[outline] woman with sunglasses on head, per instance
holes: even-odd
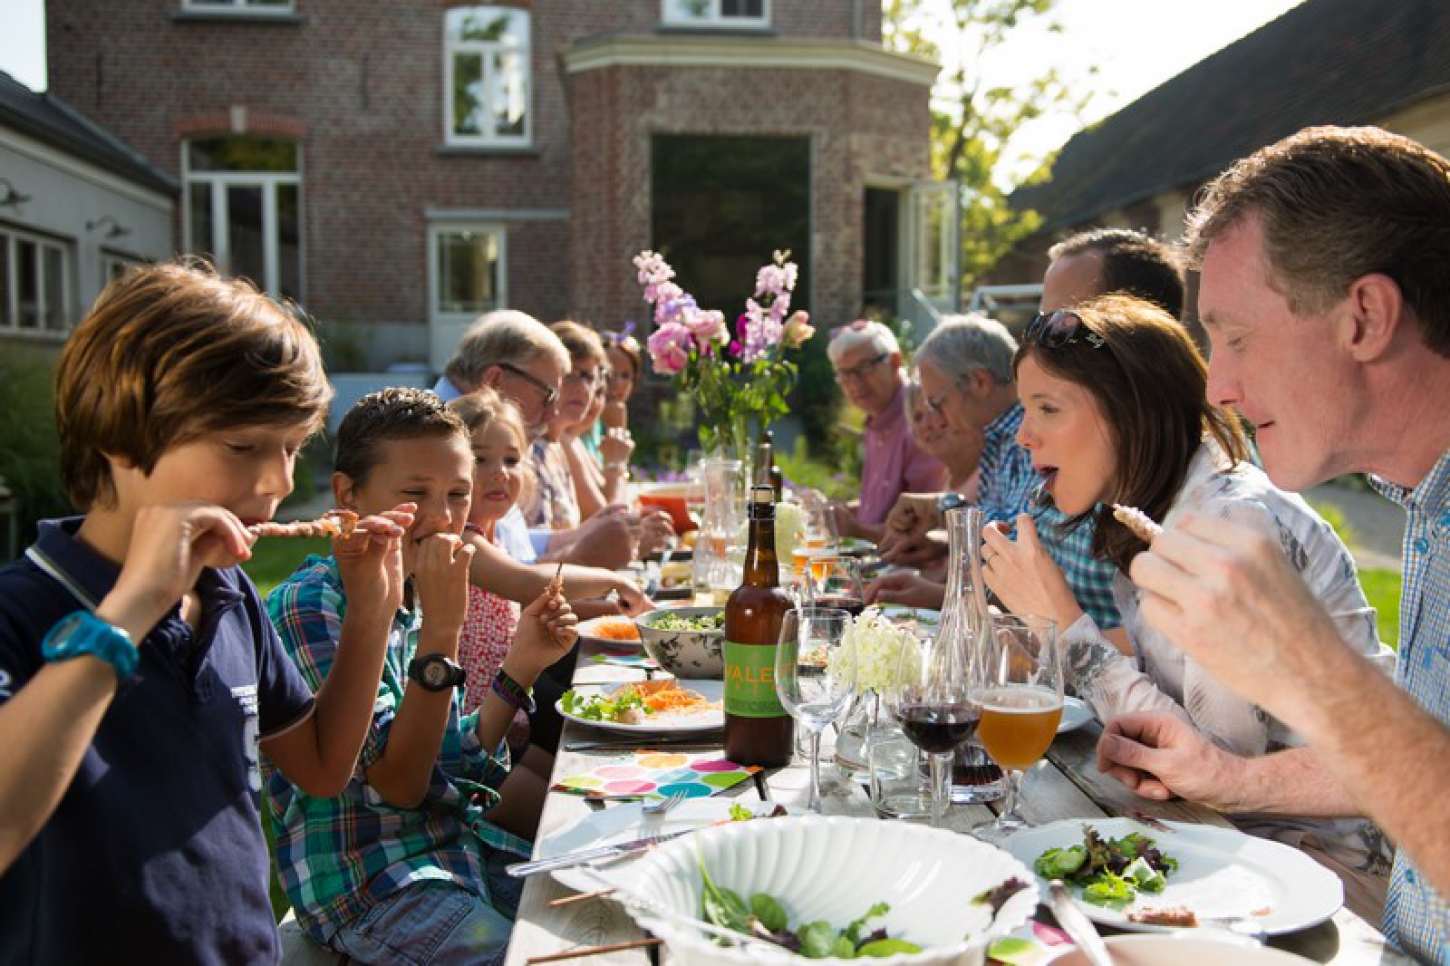
[[[1124,712],[1153,710],[1177,714],[1233,755],[1256,756],[1304,744],[1297,734],[1219,683],[1141,618],[1141,594],[1126,575],[1129,563],[1147,544],[1113,515],[1114,504],[1137,508],[1158,524],[1189,511],[1253,526],[1274,539],[1338,622],[1347,642],[1390,667],[1394,657],[1377,639],[1374,610],[1366,603],[1350,553],[1328,524],[1297,495],[1277,489],[1249,459],[1250,449],[1236,416],[1206,401],[1207,366],[1181,324],[1151,303],[1115,294],[1034,318],[1012,363],[1025,413],[1017,437],[1046,481],[1042,490],[1072,522],[1095,521],[1094,553],[1117,567],[1113,590],[1134,653],[1127,656],[1114,647],[1082,611],[1055,563],[1044,551],[1029,516],[1017,518],[1017,540],[989,527],[982,551],[986,583],[1010,611],[1051,617],[1059,623],[1067,680],[1104,721]],[[1382,894],[1389,853],[1381,834],[1364,820],[1237,817],[1245,830],[1299,845],[1339,873],[1363,904]]]

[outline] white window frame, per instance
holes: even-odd
[[[259,0],[212,0],[208,3],[203,0],[182,0],[182,9],[188,13],[199,13],[222,16],[234,15],[247,17],[284,16],[293,16],[295,12],[295,0],[288,0],[284,3],[266,3]]]
[[[302,163],[301,146],[297,145],[297,170],[293,172],[195,171],[190,170],[189,141],[181,143],[183,180],[183,248],[189,252],[197,252],[199,240],[192,237],[191,185],[206,184],[210,188],[212,216],[212,239],[199,250],[210,253],[219,272],[225,275],[232,275],[227,190],[232,187],[262,188],[263,194],[262,219],[264,279],[252,279],[268,295],[280,299],[281,263],[277,200],[277,188],[286,185],[296,186],[298,193],[298,291],[291,297],[300,302],[306,289],[304,208],[302,201]]]
[[[74,246],[47,236],[0,225],[0,257],[6,261],[6,278],[10,280],[9,288],[5,295],[5,304],[0,306],[0,333],[64,337],[74,325],[74,298],[72,293],[74,272]],[[20,319],[19,287],[17,283],[19,263],[17,242],[22,240],[35,245],[37,250],[35,270],[37,324],[33,327],[21,326]],[[44,276],[46,261],[44,253],[47,249],[60,252],[61,273],[60,295],[62,300],[59,328],[46,327],[43,320],[51,307],[46,300],[48,292]]]
[[[771,0],[762,0],[762,11],[759,17],[734,15],[728,16],[723,13],[723,0],[695,0],[703,7],[699,16],[682,15],[675,7],[683,0],[661,0],[661,21],[664,25],[731,29],[738,28],[769,27],[771,23]]]
[[[469,147],[531,147],[533,142],[534,86],[532,55],[532,38],[534,19],[532,10],[489,4],[473,4],[470,9],[498,9],[524,15],[529,23],[522,47],[512,47],[498,42],[453,40],[449,34],[446,17],[448,12],[464,8],[452,7],[445,10],[443,35],[444,55],[443,114],[445,141],[448,146]],[[454,130],[454,89],[455,55],[463,53],[476,54],[481,58],[483,71],[484,105],[492,105],[498,77],[494,69],[494,56],[500,54],[515,54],[523,66],[525,91],[524,121],[522,134],[499,134],[495,129],[475,135],[460,134]]]
[[[428,226],[428,299],[430,320],[444,323],[470,322],[482,313],[507,306],[507,230],[500,222],[468,222],[438,221]],[[444,311],[440,302],[439,244],[444,236],[464,233],[496,236],[498,244],[497,292],[494,305],[461,312]]]
[[[100,280],[99,289],[103,289],[119,274],[127,269],[148,264],[147,260],[128,254],[111,250],[102,249],[99,256],[100,273]]]

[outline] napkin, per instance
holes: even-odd
[[[657,799],[682,791],[690,798],[710,796],[743,782],[761,769],[756,766],[740,766],[724,758],[719,752],[687,753],[639,749],[632,760],[603,763],[582,774],[563,778],[552,786],[550,790],[573,794],[632,795]]]

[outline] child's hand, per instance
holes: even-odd
[[[350,608],[375,607],[389,619],[402,604],[404,581],[400,540],[413,522],[417,504],[403,503],[389,511],[361,519],[351,536],[334,538],[333,550],[341,579],[348,596]]]
[[[435,631],[461,629],[466,618],[468,602],[469,570],[475,549],[455,534],[439,533],[425,538],[418,544],[414,575],[418,602],[423,610],[425,625]]]
[[[563,594],[555,596],[546,591],[522,611],[513,644],[508,655],[508,663],[529,679],[524,681],[510,669],[510,673],[522,683],[530,684],[543,669],[555,663],[567,653],[578,638],[577,624],[579,619]]]
[[[203,567],[228,568],[250,558],[251,538],[241,521],[228,510],[209,504],[189,503],[144,507],[137,513],[127,554],[116,584],[98,608],[107,618],[128,631],[137,642],[194,586]]]

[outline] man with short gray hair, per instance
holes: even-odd
[[[472,323],[457,345],[433,391],[447,401],[485,386],[495,389],[518,406],[532,436],[540,435],[555,415],[559,390],[571,364],[569,354],[557,336],[544,324],[520,311],[503,309],[485,313]]]
[[[939,490],[945,483],[945,467],[918,447],[908,433],[902,395],[905,383],[900,346],[892,331],[879,322],[859,320],[832,330],[827,350],[836,380],[847,400],[866,414],[861,490],[859,500],[832,504],[840,536],[858,536],[876,540],[882,533],[882,522],[902,492]]]

